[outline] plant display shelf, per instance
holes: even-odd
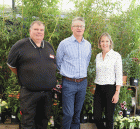
[[[136,86],[126,85],[122,85],[124,86],[131,87],[135,88],[135,99],[134,112],[134,117],[136,115],[136,111],[137,99],[137,95],[138,87],[140,86]]]

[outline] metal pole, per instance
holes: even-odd
[[[12,9],[14,12],[15,3],[15,2],[16,1],[12,0]]]

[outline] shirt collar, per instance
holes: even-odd
[[[107,54],[109,56],[112,54],[113,50],[112,48]]]
[[[105,54],[108,56],[110,56],[112,54],[113,50],[112,48],[110,51]],[[102,58],[102,51],[100,55]]]
[[[30,37],[29,39],[30,43],[35,47],[33,48],[38,48],[38,47]],[[41,44],[40,48],[44,48],[44,39],[41,43]]]
[[[74,35],[71,36],[72,41],[74,41],[74,42],[78,40],[74,37]],[[81,43],[82,42],[86,41],[85,40],[83,36]]]

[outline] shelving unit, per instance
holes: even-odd
[[[135,86],[125,85],[123,86],[131,87],[135,88],[135,99],[134,112],[134,117],[136,115],[136,111],[137,99],[137,93],[139,86]]]

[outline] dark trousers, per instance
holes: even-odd
[[[51,91],[39,92],[34,92],[30,91],[25,88],[21,88],[20,99],[20,106],[22,114],[22,118],[21,125],[22,129],[47,129],[47,127],[51,111],[52,101],[52,93]]]
[[[98,85],[97,83],[96,88],[96,89],[94,97],[94,118],[96,125],[98,129],[113,129],[113,117],[115,108],[115,104],[112,103],[112,98],[115,93],[116,87],[115,85]],[[106,125],[105,127],[104,123],[102,119],[102,115],[105,108],[105,118]]]

